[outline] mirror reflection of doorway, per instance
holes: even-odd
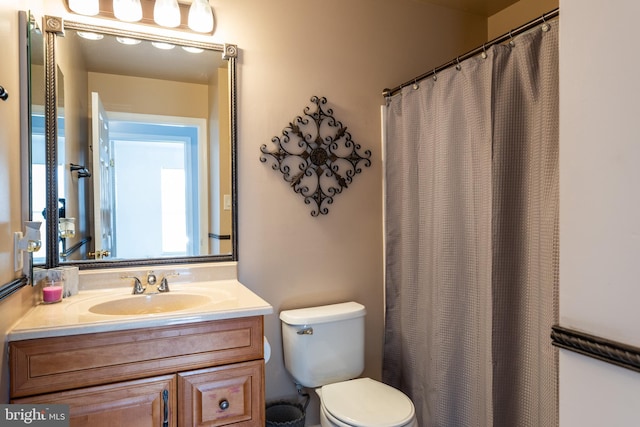
[[[206,253],[208,241],[201,238],[200,210],[208,204],[205,185],[199,184],[199,176],[202,172],[199,166],[199,152],[206,149],[200,141],[206,133],[206,124],[196,119],[184,119],[111,112],[105,114],[111,155],[108,162],[110,189],[102,185],[95,188],[94,200],[101,200],[94,210],[111,211],[110,231],[99,231],[110,235],[110,258],[121,259],[174,256],[188,256]]]
[[[110,121],[110,137],[114,151],[114,200],[115,256],[125,258],[196,255],[199,245],[197,157],[197,128],[186,126],[162,125],[136,122]],[[144,221],[130,221],[134,218],[144,218]]]

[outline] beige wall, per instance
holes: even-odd
[[[207,119],[209,110],[208,91],[207,85],[184,83],[162,80],[137,77],[128,77],[117,75],[89,72],[88,92],[98,92],[106,111],[113,111],[154,115],[193,117]],[[172,94],[168,103],[168,94]]]
[[[223,235],[232,234],[232,210],[224,210],[224,195],[231,195],[231,164],[230,105],[228,101],[229,85],[228,69],[225,67],[218,70],[216,83],[209,85],[210,91],[210,101],[213,105],[210,116],[210,143],[211,150],[209,162],[212,166],[210,172],[209,181],[211,197],[209,212],[210,216],[208,229],[217,234]],[[211,253],[219,253],[223,254],[232,252],[232,245],[231,240],[218,240],[210,239]]]
[[[58,111],[58,115],[64,117],[65,124],[64,129],[65,144],[64,153],[64,172],[59,174],[59,179],[65,179],[64,191],[66,202],[66,217],[76,218],[76,237],[65,240],[68,248],[91,234],[90,225],[85,215],[80,215],[80,205],[89,195],[89,187],[91,187],[91,180],[77,178],[77,174],[72,174],[70,170],[70,163],[87,166],[91,169],[91,155],[89,151],[87,142],[88,128],[88,114],[89,108],[86,94],[88,82],[85,63],[82,57],[68,53],[77,49],[77,39],[71,38],[65,38],[62,43],[57,43],[56,50],[56,60],[58,67],[58,96],[64,95],[63,111]],[[83,258],[82,250],[73,254],[70,260]],[[59,156],[59,162],[63,161]]]
[[[380,106],[383,102],[382,88],[395,86],[481,44],[486,38],[486,19],[411,0],[367,0],[308,2],[277,0],[266,2],[243,0],[228,1],[212,0],[218,22],[213,41],[235,43],[240,47],[238,77],[239,85],[239,275],[242,282],[273,304],[276,314],[267,317],[265,330],[274,350],[267,368],[267,397],[271,399],[292,394],[295,390],[283,367],[278,312],[283,309],[348,300],[358,301],[367,306],[367,358],[365,375],[380,378],[383,334],[382,196],[382,156],[380,142]],[[281,136],[282,129],[301,112],[313,95],[327,97],[337,119],[347,126],[355,142],[372,151],[372,166],[364,170],[344,192],[336,197],[328,215],[317,218],[310,217],[310,208],[283,180],[281,175],[259,161],[261,144],[270,144],[272,136]],[[7,205],[16,206],[19,198],[17,135],[18,111],[17,98],[0,104],[1,135],[16,145],[0,144],[0,231],[4,237],[19,227],[19,214]],[[16,30],[5,25],[18,25],[14,15],[21,2],[3,1],[0,6],[1,30],[9,57],[17,58]],[[0,66],[1,83],[9,88],[17,87],[18,74],[16,61],[1,61]],[[0,247],[0,274],[5,281],[12,277],[12,257],[7,247]],[[46,13],[65,16],[61,4],[46,2]],[[6,313],[3,309],[3,325],[12,323],[22,312]],[[7,376],[3,372],[2,383],[6,386]]]

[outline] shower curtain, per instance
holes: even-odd
[[[386,109],[385,164],[386,315],[383,381],[406,392],[414,403],[421,427],[522,427],[558,426],[557,355],[549,337],[552,325],[557,322],[558,254],[558,25],[556,20],[544,32],[540,26],[513,39],[511,44],[491,46],[484,55],[478,55],[407,88],[390,98]]]

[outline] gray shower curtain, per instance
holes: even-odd
[[[386,109],[385,162],[386,317],[383,380],[407,393],[413,399],[421,427],[513,427],[517,426],[550,427],[558,425],[557,356],[549,338],[551,327],[557,321],[558,253],[558,21],[544,31],[539,27],[514,39],[512,45],[497,45],[487,49],[487,57],[477,56],[462,62],[460,69],[450,68],[391,97]]]

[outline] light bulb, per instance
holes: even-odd
[[[94,40],[94,41],[103,39],[104,35],[102,34],[95,33],[91,32],[78,31],[77,34],[78,36],[88,40]]]
[[[123,21],[130,22],[134,22],[139,21],[142,17],[142,9],[141,5],[140,0],[113,0],[113,10],[115,17]]]
[[[176,27],[180,25],[181,18],[180,9],[177,0],[156,0],[154,8],[154,19],[157,24],[166,27]]]
[[[116,37],[116,40],[120,43],[126,45],[136,45],[141,43],[141,40],[137,39],[130,38],[124,37]]]
[[[214,20],[212,10],[208,0],[194,0],[190,7],[188,18],[188,26],[193,30],[197,32],[207,33],[212,31],[213,29]]]
[[[186,46],[182,46],[182,49],[186,51],[187,52],[196,54],[204,52],[204,49],[194,47]]]
[[[157,42],[152,42],[152,45],[157,48],[163,50],[170,50],[176,47],[175,46],[175,45],[169,43]]]
[[[70,9],[74,12],[79,14],[92,16],[99,14],[99,0],[69,0],[68,4]]]

